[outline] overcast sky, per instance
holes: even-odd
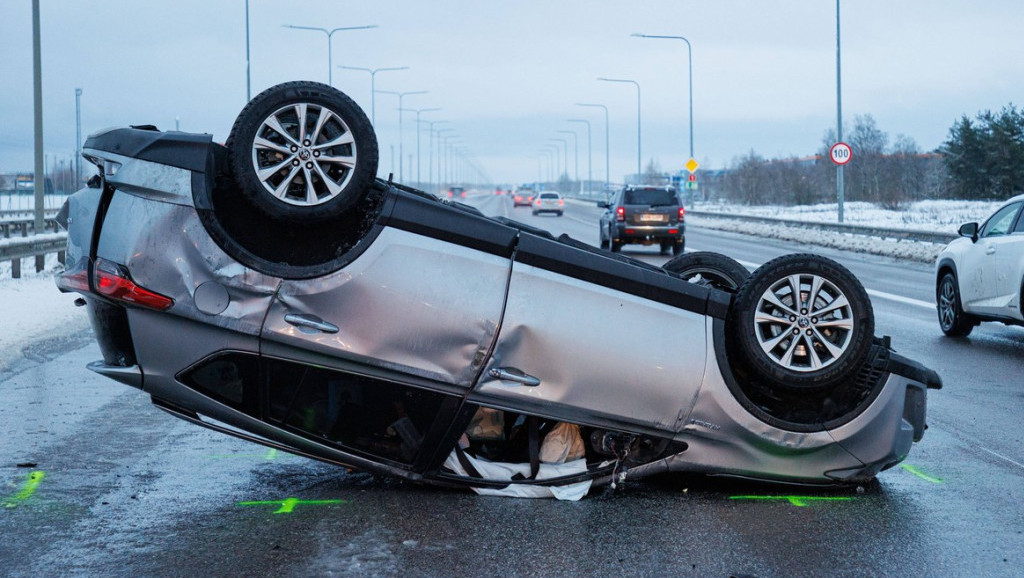
[[[752,150],[767,157],[813,155],[836,122],[836,2],[829,0],[730,1],[480,0],[376,0],[372,2],[249,0],[252,95],[276,83],[292,80],[328,81],[327,37],[323,33],[285,28],[286,24],[326,27],[378,25],[378,29],[337,32],[333,37],[333,82],[370,112],[370,74],[336,68],[341,65],[371,68],[409,66],[409,70],[377,74],[377,90],[430,92],[405,97],[405,108],[442,108],[422,115],[423,120],[442,120],[494,184],[527,182],[548,171],[539,151],[555,138],[568,139],[569,174],[574,177],[573,136],[557,132],[574,129],[579,135],[579,171],[586,177],[586,126],[566,119],[591,120],[594,179],[605,177],[604,116],[600,109],[577,107],[578,102],[604,103],[610,111],[611,181],[635,171],[637,158],[637,98],[633,85],[596,81],[600,76],[635,80],[641,84],[643,165],[654,158],[664,170],[678,170],[689,157],[686,45],[682,41],[632,38],[631,33],[685,36],[693,45],[694,156],[705,168],[720,168]],[[75,149],[75,87],[82,88],[82,135],[107,127],[141,123],[211,134],[222,143],[246,98],[245,0],[41,0],[45,151],[53,158],[70,159]],[[848,131],[856,115],[871,114],[892,139],[901,133],[913,138],[924,151],[940,146],[956,118],[1020,102],[1024,80],[1024,4],[1018,0],[955,1],[935,0],[844,0],[841,7],[843,116]],[[0,172],[33,169],[31,0],[4,0],[0,13]],[[379,93],[376,112],[382,174],[392,170],[399,148],[397,98]],[[416,150],[414,114],[406,114],[402,144],[406,158]],[[427,180],[428,137],[421,131],[421,179]],[[404,168],[404,182],[415,181],[415,169]]]

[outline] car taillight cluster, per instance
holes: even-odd
[[[621,206],[616,208],[616,220],[619,221],[624,221],[625,219],[625,211],[624,207]]]
[[[78,263],[57,276],[56,281],[59,288],[66,291],[84,292],[93,292],[115,301],[161,311],[168,309],[174,304],[173,299],[146,289],[133,281],[126,267],[104,259],[98,258],[92,263],[93,289],[89,286],[89,260],[83,257]]]
[[[680,206],[678,210],[678,219],[680,222],[684,221],[685,215],[685,211],[684,207]]]

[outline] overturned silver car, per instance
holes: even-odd
[[[855,277],[835,262],[813,255],[790,255],[767,263],[752,274],[721,254],[683,254],[661,269],[507,219],[486,217],[471,207],[377,178],[377,142],[363,111],[341,92],[320,83],[292,82],[265,90],[241,112],[225,145],[214,144],[209,135],[159,131],[149,126],[108,130],[88,137],[83,154],[100,169],[88,187],[72,195],[61,214],[68,232],[67,269],[56,279],[60,290],[82,293],[104,358],[88,368],[148,393],[158,407],[193,423],[302,456],[414,480],[487,492],[580,498],[590,487],[663,472],[687,472],[806,484],[860,483],[901,461],[924,432],[927,388],[941,386],[936,373],[893,352],[886,338],[875,338],[871,302]]]

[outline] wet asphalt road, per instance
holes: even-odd
[[[873,295],[879,333],[892,335],[895,349],[940,371],[946,388],[929,392],[929,430],[904,463],[865,487],[827,491],[675,476],[634,483],[616,492],[599,492],[577,503],[480,497],[467,493],[433,489],[334,467],[272,451],[181,422],[151,406],[145,394],[88,372],[83,366],[100,356],[86,332],[28,346],[24,359],[0,375],[0,576],[80,575],[85,576],[576,576],[606,574],[633,576],[1024,576],[1024,437],[1019,417],[1024,409],[1024,329],[983,324],[967,341],[942,338],[930,308],[930,267],[829,251],[857,273]],[[750,265],[802,248],[690,228],[687,247],[722,251]],[[527,208],[510,213],[518,219],[596,244],[595,210],[572,207],[565,217],[531,217]],[[664,261],[654,248],[628,247],[624,253],[657,263]],[[500,199],[483,199],[484,210],[501,210]]]

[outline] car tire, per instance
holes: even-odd
[[[660,255],[669,255],[673,248],[674,244],[672,241],[661,241],[660,246]]]
[[[947,272],[942,277],[937,286],[936,292],[937,310],[940,327],[945,335],[951,337],[966,337],[971,333],[978,322],[963,311],[961,299],[959,293],[957,278],[953,273]]]
[[[741,364],[768,385],[791,390],[812,390],[830,387],[855,377],[866,360],[873,340],[874,324],[872,305],[865,289],[851,272],[833,260],[814,254],[795,254],[777,258],[756,269],[736,292],[726,322],[727,344],[730,361]]]
[[[684,253],[685,245],[685,240],[680,240],[682,241],[677,242],[673,245],[672,252],[674,256],[678,256]]]
[[[292,225],[323,223],[340,217],[360,201],[368,192],[376,176],[378,161],[378,146],[371,123],[358,105],[343,93],[325,84],[306,81],[279,84],[264,91],[251,100],[237,117],[227,140],[229,164],[243,200],[268,217]]]
[[[556,216],[561,217],[563,216],[563,211],[558,211],[556,214]]]
[[[677,256],[664,264],[662,268],[681,277],[689,282],[735,293],[741,285],[749,278],[750,273],[745,267],[735,260],[723,254],[705,251],[701,251]]]
[[[608,249],[610,247],[608,238],[605,235],[603,227],[599,232],[599,244],[601,249]]]
[[[613,238],[610,242],[610,248],[611,252],[615,253],[620,252],[621,249],[623,245],[623,243],[615,241]]]

